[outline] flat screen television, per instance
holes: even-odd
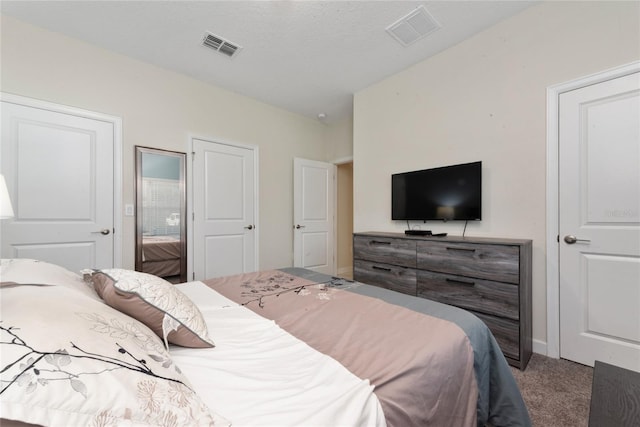
[[[482,178],[482,161],[394,174],[392,176],[392,220],[481,220],[482,202],[481,192]]]

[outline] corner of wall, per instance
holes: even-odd
[[[324,137],[325,149],[325,160],[337,164],[346,162],[353,159],[353,117],[350,116],[337,122],[328,124]]]

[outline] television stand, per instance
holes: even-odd
[[[404,232],[407,235],[427,236],[431,236],[432,234],[431,230],[422,230],[414,229],[416,230],[409,229]]]

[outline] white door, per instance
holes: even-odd
[[[560,356],[591,366],[597,360],[640,371],[640,72],[561,94],[559,102],[559,149],[560,169],[559,173],[560,289]]]
[[[31,258],[54,263],[75,271],[86,268],[105,268],[114,266],[114,163],[115,135],[113,123],[40,108],[2,101],[2,114],[1,168],[6,179],[15,214],[15,218],[2,221],[1,249],[3,258]]]
[[[308,269],[328,274],[335,274],[335,268],[334,227],[336,183],[335,179],[336,169],[335,165],[317,161],[295,158],[294,163],[294,266]]]
[[[192,162],[193,225],[192,229],[193,255],[193,278],[197,280],[255,271],[257,267],[257,240],[256,219],[257,215],[256,154],[255,149],[228,145],[194,138],[192,144],[194,156]]]

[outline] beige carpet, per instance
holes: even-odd
[[[535,427],[586,427],[588,424],[593,368],[565,360],[553,359],[534,353],[525,371],[512,368],[514,376],[519,386]]]

